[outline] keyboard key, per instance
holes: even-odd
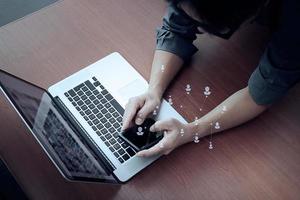
[[[120,115],[119,114],[118,112],[114,112],[112,115],[116,118]]]
[[[100,85],[101,85],[99,81],[95,81],[97,82],[94,82],[94,86],[96,87]]]
[[[74,102],[72,102],[72,105],[74,106],[78,105]]]
[[[68,97],[68,100],[72,102],[74,100],[70,97]]]
[[[120,124],[116,122],[116,123],[113,124],[113,128],[114,126],[117,130],[120,126]]]
[[[104,136],[100,136],[100,138],[102,141],[106,141],[106,138]]]
[[[116,152],[113,153],[115,157],[118,157],[120,155]]]
[[[119,149],[118,152],[121,156],[122,155],[126,152],[122,149]]]
[[[98,124],[97,127],[100,131],[104,126],[102,124]]]
[[[101,93],[97,90],[94,90],[93,93],[95,95],[97,95]]]
[[[111,124],[108,122],[103,125],[107,128],[107,129],[111,127]]]
[[[105,89],[103,85],[100,85],[100,87],[103,91]]]
[[[66,92],[63,94],[67,97],[69,97],[69,94]]]
[[[109,121],[112,125],[115,121],[116,122],[117,121],[113,118],[110,118]]]
[[[113,145],[114,149],[116,149],[117,150],[121,148],[121,146],[117,143]]]
[[[92,114],[88,116],[90,120],[93,120],[95,117],[96,116]]]
[[[103,124],[108,121],[104,118],[101,118],[100,120]]]
[[[92,83],[91,83],[89,80],[84,82],[86,85],[91,91],[95,89],[95,88]]]
[[[124,142],[123,141],[120,137],[117,137],[116,140],[120,143]]]
[[[122,164],[124,161],[120,156],[118,159]]]
[[[98,103],[97,108],[101,110],[104,106],[101,104],[99,104]]]
[[[83,101],[87,99],[87,96],[86,95],[82,95],[81,98]]]
[[[71,95],[70,96],[74,97],[76,94],[72,89],[67,92]]]
[[[124,110],[122,106],[114,99],[113,98],[110,102],[117,111],[123,116],[124,112]]]
[[[97,98],[93,95],[92,95],[88,98],[93,101],[94,100]]]
[[[117,120],[117,121],[121,123],[122,121],[122,117],[118,117]]]
[[[92,129],[95,131],[98,129],[94,126],[92,126]]]
[[[115,130],[112,126],[110,129],[109,127],[109,132],[111,133],[115,132]]]
[[[97,99],[96,99],[92,102],[96,105],[97,105],[101,102]]]
[[[84,105],[80,108],[85,111],[88,107],[85,105]]]
[[[108,94],[104,97],[109,101],[114,98],[112,96],[111,94],[110,94]]]
[[[84,116],[84,118],[86,121],[89,120],[87,116]]]
[[[105,138],[108,140],[112,138],[112,135],[108,133],[108,134],[105,135]]]
[[[108,113],[104,115],[106,116],[105,117],[108,119],[109,119],[113,116],[109,113]]]
[[[86,114],[82,111],[80,111],[80,114],[83,116]]]
[[[85,85],[82,89],[84,92],[88,91],[88,89]]]
[[[103,117],[102,113],[99,113],[96,115],[98,119],[102,118]]]
[[[130,157],[126,154],[125,153],[122,157],[125,161],[129,159]]]
[[[117,141],[113,138],[112,138],[109,140],[110,144],[114,145],[116,142]],[[112,137],[111,134],[110,136]]]
[[[111,113],[112,113],[116,110],[112,107],[111,107],[107,110]]]
[[[105,89],[100,92],[104,95],[108,94],[108,91]]]
[[[86,115],[90,115],[91,113],[91,111],[90,110],[86,110],[85,113]]]
[[[91,91],[87,91],[85,94],[88,96],[92,95]]]
[[[92,77],[93,80],[96,81],[97,81],[96,77]]]
[[[98,98],[96,99],[100,99],[99,100],[103,98],[103,95],[101,93],[96,96]]]
[[[107,103],[107,100],[103,98],[104,99],[102,99],[99,101],[103,104]]]
[[[84,95],[84,94],[81,90],[76,93],[80,96]]]
[[[76,95],[73,99],[76,101],[79,101],[81,99],[77,96]]]
[[[120,135],[116,132],[114,132],[113,135],[113,137],[118,138],[119,136]]]
[[[98,119],[94,119],[93,122],[96,126],[100,121]]]
[[[134,156],[135,154],[135,153],[131,147],[130,147],[126,149],[126,151],[130,156]]]
[[[88,99],[84,101],[86,105],[88,105],[92,102]]]
[[[102,114],[106,114],[108,111],[107,110],[103,108],[101,111]]]
[[[91,111],[95,114],[99,113],[99,110],[96,108],[95,108]]]
[[[111,107],[111,104],[109,103],[107,103],[104,105],[107,109]]]
[[[109,147],[110,151],[114,152],[116,150],[112,147]]]
[[[77,106],[75,107],[77,111],[80,111],[81,110],[80,107]]]
[[[88,121],[88,124],[91,126],[94,124],[90,121]]]
[[[125,142],[120,145],[124,148],[127,148],[129,145]]]
[[[80,84],[73,89],[76,91],[76,92],[80,90],[84,85],[82,82],[81,84]]]
[[[95,107],[95,105],[91,104],[88,106],[90,109],[94,109]]]
[[[104,128],[99,131],[103,134],[103,135],[109,132]]]
[[[96,133],[98,136],[102,136],[101,132],[100,131],[96,131]]]
[[[80,100],[76,103],[80,106],[81,106],[85,103],[81,100]]]
[[[110,145],[108,141],[105,141],[105,145],[109,147]]]

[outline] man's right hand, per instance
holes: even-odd
[[[123,123],[122,130],[124,130],[130,127],[134,121],[137,125],[141,125],[147,117],[149,115],[154,111],[157,106],[160,106],[161,102],[161,97],[157,94],[154,92],[147,92],[143,94],[142,95],[131,98],[129,100],[125,108],[125,111],[123,117]]]

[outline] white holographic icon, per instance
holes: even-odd
[[[135,133],[139,136],[142,136],[144,134],[143,129],[142,127],[138,127],[138,131]]]
[[[206,97],[210,95],[211,93],[210,89],[207,85],[204,89],[204,94]]]

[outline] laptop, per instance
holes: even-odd
[[[65,179],[76,181],[93,181],[107,183],[124,183],[160,157],[160,155],[145,158],[136,156],[136,150],[119,137],[125,105],[131,97],[143,94],[147,89],[148,83],[119,53],[114,52],[57,83],[46,90],[1,70],[0,71],[0,82],[1,90],[9,101],[40,145]],[[172,107],[164,99],[155,120],[175,118],[186,124],[185,119]]]

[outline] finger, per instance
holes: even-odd
[[[141,125],[149,114],[153,111],[153,105],[151,103],[147,103],[147,101],[138,112],[136,117],[135,122],[137,125]]]
[[[150,131],[152,132],[156,132],[165,130],[169,130],[169,121],[167,120],[160,120],[162,121],[158,121],[150,127]]]
[[[155,145],[154,146],[150,148],[145,150],[140,151],[135,155],[142,157],[148,157],[156,155],[161,154],[165,151],[166,151],[166,148],[164,144],[166,141],[165,136],[160,142]]]
[[[141,107],[141,105],[143,102],[142,103],[137,100],[133,100],[129,102],[126,106],[125,111],[123,117],[123,123],[122,130],[124,130],[128,128],[129,128],[130,124],[132,123],[133,119],[136,114],[137,110]]]

